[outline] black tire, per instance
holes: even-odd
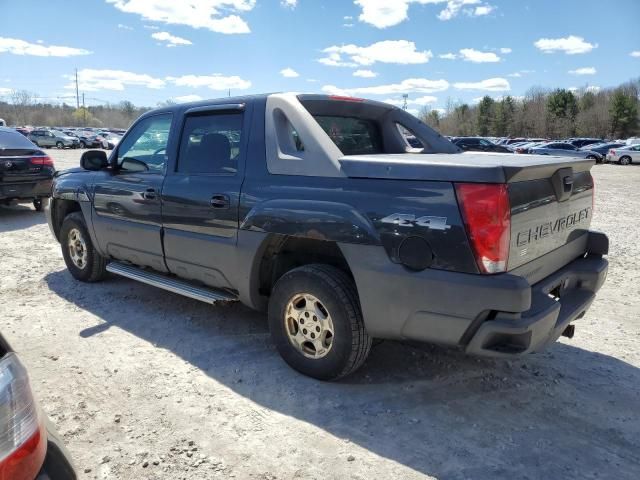
[[[84,141],[80,141],[79,146],[80,144],[80,148],[84,149],[88,147],[87,146],[85,142]]]
[[[107,260],[98,253],[92,243],[83,216],[81,212],[73,212],[64,219],[60,233],[60,242],[65,263],[72,276],[76,279],[85,282],[96,282],[101,280],[105,277]],[[77,266],[72,259],[68,245],[70,233],[75,229],[79,231],[85,243],[87,257],[83,267]]]
[[[56,143],[56,147],[59,149],[63,149],[64,147],[64,146],[63,142],[59,141],[57,142]]]
[[[38,212],[42,212],[44,208],[43,201],[44,200],[37,198],[39,199],[34,199],[33,202],[34,209]]]
[[[630,157],[626,155],[620,158],[618,162],[621,165],[630,165],[632,162],[631,157]]]
[[[308,376],[322,380],[333,380],[347,375],[358,369],[365,361],[370,351],[372,340],[365,328],[357,292],[353,280],[342,271],[329,265],[313,264],[296,268],[284,274],[277,282],[273,289],[269,304],[268,320],[272,340],[285,362],[294,369]],[[296,296],[304,293],[311,294],[321,301],[332,319],[334,332],[330,349],[322,358],[308,358],[290,341],[285,322],[287,304]]]

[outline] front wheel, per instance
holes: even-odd
[[[42,199],[38,198],[33,200],[33,204],[34,208],[37,212],[42,212],[44,208]]]
[[[358,369],[365,361],[370,351],[372,340],[366,331],[356,289],[353,280],[341,270],[328,265],[312,264],[293,269],[282,276],[275,285],[269,303],[268,321],[272,340],[285,362],[294,369],[308,376],[322,380],[333,380],[347,375]]]
[[[96,282],[102,280],[106,274],[106,259],[99,254],[93,245],[81,212],[74,212],[65,217],[60,233],[60,242],[65,263],[72,276],[78,280],[85,282]]]
[[[85,149],[87,146],[85,142],[84,141],[80,141],[80,148]]]
[[[629,165],[631,162],[631,158],[628,156],[624,156],[620,158],[618,163],[621,165]]]
[[[63,149],[64,147],[64,146],[63,142],[59,141],[57,142],[56,143],[56,147],[59,149]]]

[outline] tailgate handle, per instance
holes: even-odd
[[[573,169],[570,167],[557,170],[551,178],[551,182],[558,202],[562,202],[567,200],[571,197],[573,189],[574,179]]]

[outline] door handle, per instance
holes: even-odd
[[[230,204],[230,200],[228,195],[218,194],[212,196],[210,203],[211,207],[219,209],[225,209],[229,208]]]
[[[150,189],[145,190],[142,195],[145,199],[151,200],[156,198],[156,190],[152,188],[148,188]]]

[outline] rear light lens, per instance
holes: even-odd
[[[506,271],[509,254],[510,234],[510,205],[507,184],[487,184],[455,183],[456,192],[466,229],[480,272],[485,273],[498,273]]]
[[[46,450],[46,431],[40,419],[35,401],[30,388],[28,376],[26,370],[14,353],[9,353],[0,362],[0,480],[31,480],[35,478],[44,461]]]
[[[609,149],[609,154],[611,155],[615,155],[615,150],[611,149],[610,151]]]
[[[49,166],[53,167],[54,165],[53,160],[48,156],[40,156],[38,157],[32,157],[30,162],[34,165],[43,166]]]
[[[332,95],[328,97],[332,100],[340,101],[357,102],[364,102],[363,98],[352,97],[348,96]]]

